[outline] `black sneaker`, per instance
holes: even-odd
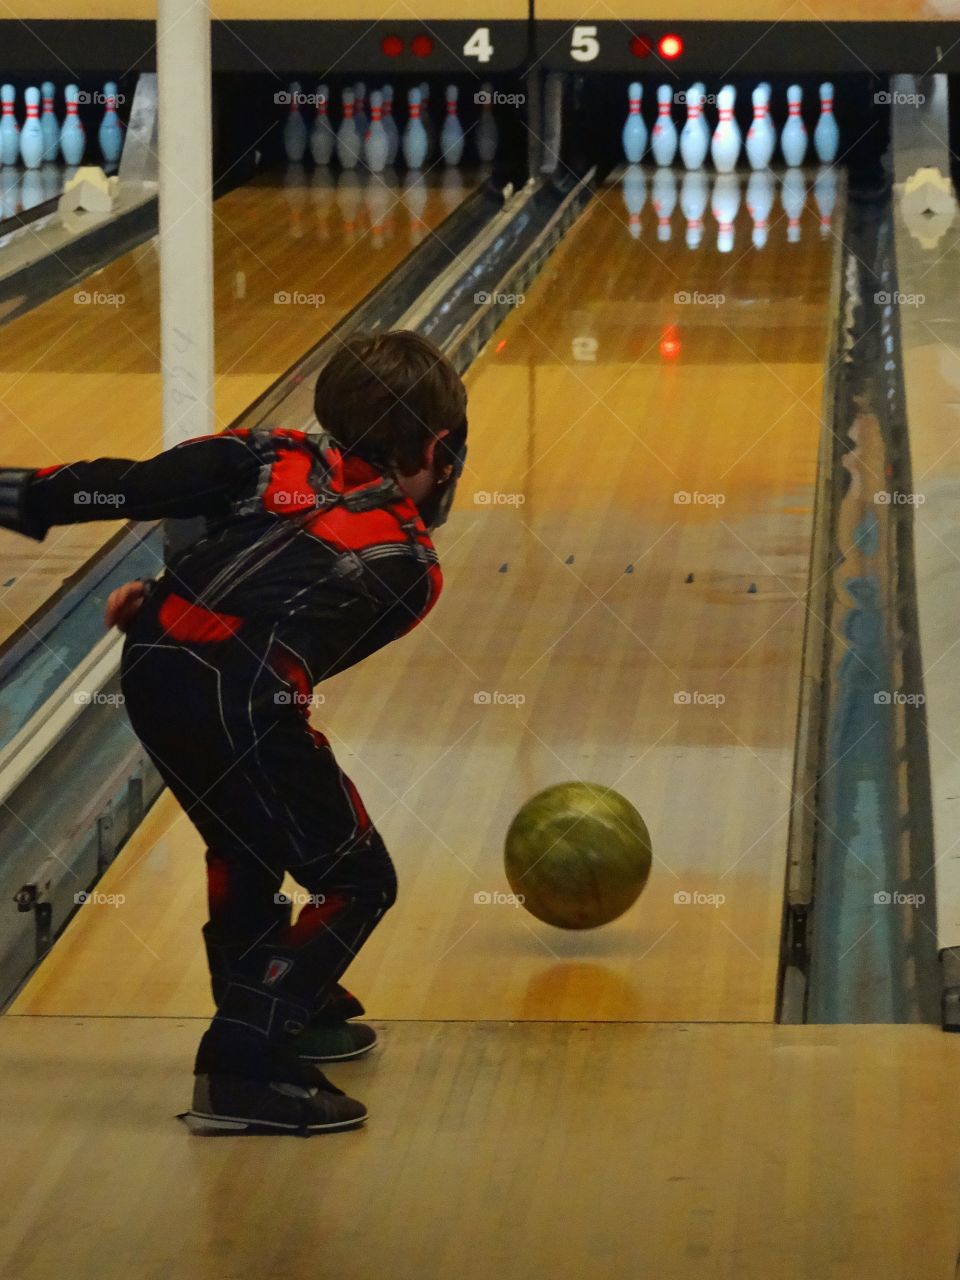
[[[194,1133],[244,1133],[309,1135],[315,1133],[359,1128],[367,1118],[366,1107],[337,1088],[319,1072],[314,1072],[311,1086],[282,1082],[268,1082],[225,1074],[200,1074],[195,1077],[192,1109],[180,1115]]]
[[[307,1026],[293,1041],[294,1050],[301,1059],[308,1062],[333,1062],[353,1059],[369,1053],[378,1042],[377,1032],[370,1025],[360,1022],[330,1022],[317,1020]]]

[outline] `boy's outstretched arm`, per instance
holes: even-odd
[[[232,500],[255,489],[261,462],[241,436],[225,433],[186,442],[143,462],[108,457],[43,469],[0,468],[0,526],[42,541],[51,526],[109,519],[150,520],[214,515],[226,509]]]

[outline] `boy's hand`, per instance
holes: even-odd
[[[123,632],[127,630],[143,603],[146,596],[147,587],[143,581],[134,581],[125,584],[113,591],[108,598],[105,611],[105,623],[108,628],[115,626]]]

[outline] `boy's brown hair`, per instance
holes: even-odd
[[[411,474],[421,468],[427,443],[444,430],[462,438],[466,430],[466,390],[454,367],[434,344],[413,331],[398,330],[374,336],[356,336],[345,342],[318,375],[313,408],[320,425],[336,439],[346,453],[354,454],[382,468],[399,470],[401,474]]]

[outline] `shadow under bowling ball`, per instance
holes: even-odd
[[[637,987],[621,973],[601,964],[564,961],[542,969],[529,979],[520,1004],[519,1018],[532,1020],[555,1017],[580,1017],[594,1021],[614,1021],[636,1017],[640,1003],[640,993]]]

